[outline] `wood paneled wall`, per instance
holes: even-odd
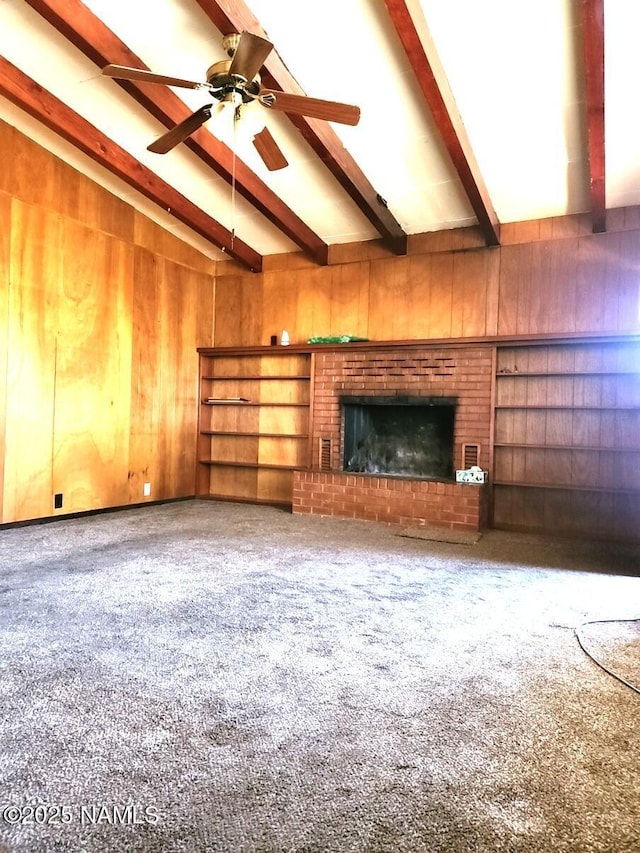
[[[213,343],[214,263],[8,126],[0,122],[0,275],[0,521],[8,522],[191,495],[194,490],[198,358],[195,347]],[[54,511],[53,495],[63,493],[63,508]],[[144,482],[151,483],[151,497],[143,497]]]
[[[315,335],[353,334],[374,340],[472,338],[491,336],[637,333],[640,328],[640,211],[609,211],[607,234],[591,235],[587,217],[568,217],[504,226],[502,248],[483,249],[473,229],[412,237],[408,256],[393,257],[378,243],[331,247],[331,265],[320,268],[298,254],[266,259],[263,274],[247,274],[228,261],[217,265],[4,123],[0,125],[0,522],[54,515],[53,494],[65,495],[61,514],[143,501],[142,483],[152,483],[151,500],[190,495],[194,490],[197,378],[196,347],[267,344],[285,328],[295,344]]]
[[[293,343],[305,343],[311,335],[351,334],[378,340],[427,339],[527,335],[562,335],[580,333],[634,333],[640,331],[640,229],[636,218],[611,216],[613,231],[595,235],[589,233],[581,219],[551,220],[555,228],[543,228],[541,223],[526,223],[506,229],[510,242],[499,248],[485,249],[474,248],[431,251],[431,242],[413,240],[412,253],[404,257],[390,257],[371,243],[367,260],[362,246],[352,250],[353,262],[346,247],[339,253],[344,262],[323,268],[313,267],[296,255],[271,261],[271,268],[258,276],[236,272],[218,275],[216,306],[216,345],[234,346],[268,344],[271,335],[287,330]],[[220,273],[233,269],[233,264],[219,264]]]
[[[256,275],[219,276],[217,280],[216,317],[216,346],[268,344],[271,336],[285,329],[290,333],[292,343],[305,343],[310,336],[349,334],[380,340],[440,338],[489,335],[496,324],[499,254],[494,251],[476,251],[430,254],[347,263],[334,266],[275,270]]]

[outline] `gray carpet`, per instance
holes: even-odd
[[[636,851],[640,850],[639,695],[606,674],[580,649],[572,629],[586,620],[640,616],[640,565],[635,547],[570,542],[489,531],[473,546],[403,538],[390,529],[368,523],[294,516],[277,509],[191,501],[0,531],[0,851],[265,851],[331,852],[512,851]],[[640,629],[636,623],[585,626],[584,634],[606,663],[640,685]]]

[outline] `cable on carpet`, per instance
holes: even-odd
[[[581,636],[581,630],[588,625],[618,623],[636,622],[640,621],[640,617],[628,619],[613,619],[593,620],[585,622],[573,629],[579,644],[585,654],[597,665],[608,674],[636,693],[640,694],[640,688],[631,683],[609,668],[592,653],[586,647]]]

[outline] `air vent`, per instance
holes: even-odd
[[[369,378],[395,376],[404,377],[408,375],[434,377],[455,375],[456,360],[449,356],[443,357],[397,356],[383,354],[378,356],[371,356],[365,361],[354,358],[346,358],[344,362],[344,372],[347,377],[363,376]]]
[[[319,464],[320,470],[327,471],[331,471],[331,438],[324,438],[320,437],[319,454]]]
[[[465,443],[462,447],[462,469],[468,469],[474,466],[480,466],[480,446],[477,444]]]

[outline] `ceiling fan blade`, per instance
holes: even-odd
[[[267,127],[254,136],[253,143],[260,156],[268,169],[271,171],[279,170],[288,166],[288,162]]]
[[[179,78],[156,74],[150,71],[111,64],[102,69],[102,75],[110,77],[120,79],[138,80],[151,83],[158,83],[172,86],[195,89],[206,88],[206,84],[186,80]]]
[[[146,149],[152,152],[162,154],[166,153],[188,137],[211,117],[211,112],[212,104],[202,107],[152,143]]]
[[[229,74],[239,76],[250,82],[257,75],[265,60],[273,48],[272,43],[258,36],[247,32],[242,32],[229,69]]]
[[[360,117],[360,108],[356,106],[281,92],[276,90],[260,89],[259,100],[264,106],[285,112],[354,126],[358,124]]]

